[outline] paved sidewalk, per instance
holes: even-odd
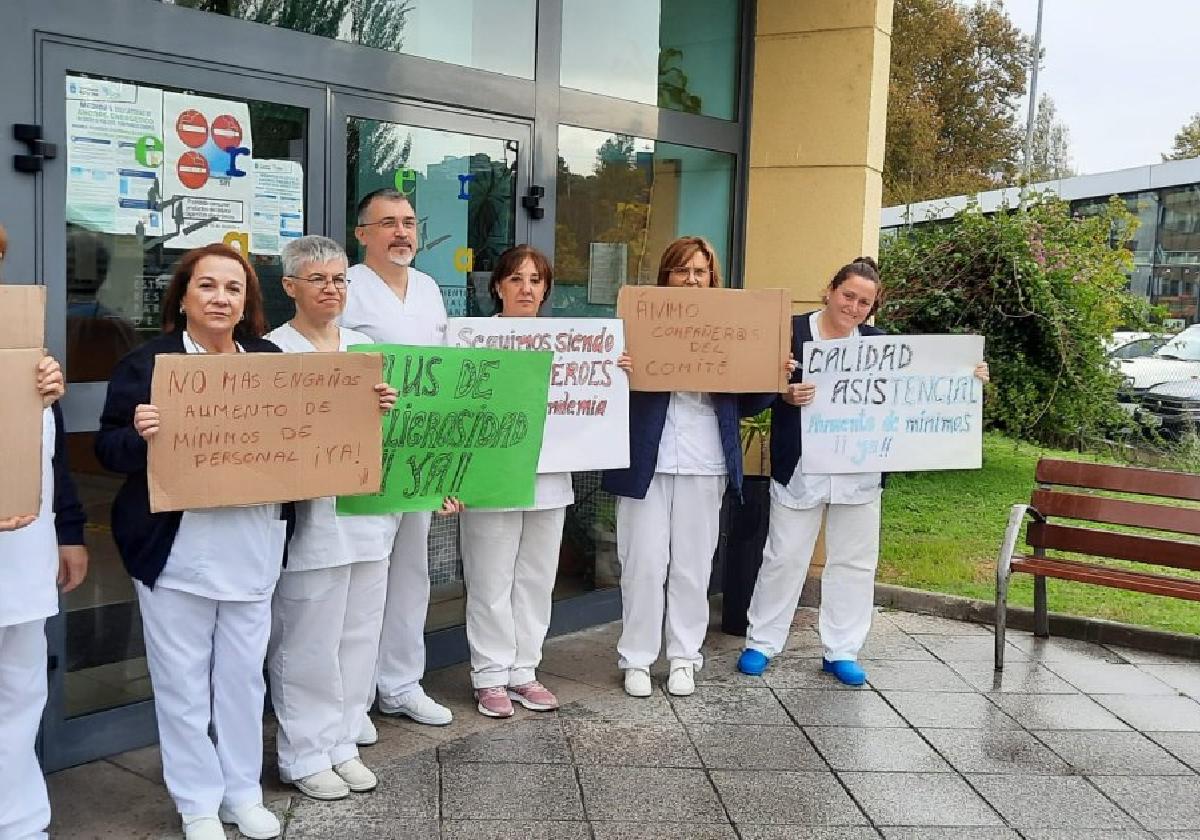
[[[741,640],[712,631],[694,697],[633,700],[622,693],[614,652],[618,624],[551,640],[540,674],[565,704],[560,713],[519,713],[508,721],[487,720],[474,711],[465,665],[434,672],[424,682],[430,694],[452,706],[456,722],[443,730],[379,717],[380,743],[362,753],[381,778],[379,791],[334,803],[311,802],[276,780],[271,742],[267,744],[268,801],[286,819],[288,840],[408,840],[879,840],[1132,840],[1136,838],[1200,839],[1200,662],[1064,640],[1040,641],[1010,630],[1006,670],[998,683],[991,666],[993,638],[987,627],[906,613],[879,613],[864,655],[870,686],[849,690],[818,672],[820,651],[811,610],[798,615],[790,650],[776,660],[764,678],[743,677],[733,668]],[[179,838],[178,821],[162,786],[158,751],[152,747],[59,773],[50,778],[56,840]]]

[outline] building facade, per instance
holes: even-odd
[[[110,373],[120,356],[160,330],[159,298],[176,260],[190,247],[223,240],[248,252],[261,278],[273,326],[291,312],[280,286],[279,250],[289,237],[321,232],[353,247],[353,207],[366,192],[391,185],[411,196],[420,219],[421,247],[415,265],[438,280],[450,314],[491,314],[485,281],[500,251],[524,241],[550,254],[557,270],[548,315],[612,315],[619,285],[652,281],[662,247],[678,234],[699,234],[711,239],[734,286],[790,288],[797,307],[814,302],[832,269],[873,247],[879,208],[892,0],[345,0],[10,0],[0,32],[0,110],[14,127],[4,129],[8,166],[0,167],[0,218],[10,234],[6,281],[44,284],[48,290],[47,344],[65,366],[69,385],[64,405],[72,466],[87,508],[91,574],[49,625],[52,688],[41,737],[45,766],[51,770],[154,741],[153,707],[137,604],[108,532],[109,505],[121,480],[96,464],[91,446]],[[596,474],[578,474],[563,544],[552,633],[619,617],[612,500],[600,492]],[[434,595],[427,624],[430,667],[464,657],[463,595],[455,521],[442,520],[430,534]]]
[[[1140,222],[1134,238],[1125,244],[1134,257],[1134,268],[1130,276],[1130,290],[1165,308],[1168,317],[1179,327],[1200,322],[1200,157],[1035,184],[1033,190],[1051,192],[1069,202],[1073,212],[1082,215],[1097,212],[1114,196],[1120,197]],[[882,209],[880,225],[881,235],[886,237],[906,227],[946,220],[975,201],[983,212],[994,212],[1019,205],[1019,190],[1014,188],[984,192],[973,196],[957,196]]]

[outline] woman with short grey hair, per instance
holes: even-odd
[[[333,496],[298,503],[296,529],[288,548],[288,561],[274,594],[268,661],[272,700],[278,722],[277,751],[281,779],[314,799],[331,800],[374,789],[378,779],[360,760],[356,740],[374,692],[374,677],[387,585],[387,557],[367,556],[336,514]],[[285,352],[342,352],[351,344],[372,344],[369,337],[337,325],[347,298],[347,257],[339,243],[322,236],[303,236],[288,243],[282,250],[284,292],[295,301],[295,316],[267,336]],[[389,411],[397,398],[396,390],[382,383],[375,385],[381,412]]]

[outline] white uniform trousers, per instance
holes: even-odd
[[[472,665],[472,683],[475,688],[524,684],[534,680],[551,617],[553,593],[566,509],[562,507],[543,510],[519,511],[467,510],[460,517],[464,579],[466,587],[466,630]]]
[[[35,752],[35,743],[41,717],[47,698],[47,644],[44,630],[45,618],[0,628],[0,837],[4,840],[44,840],[50,820],[50,809],[45,782]],[[15,563],[15,558],[4,558]]]
[[[432,512],[410,512],[401,514],[390,557],[386,602],[380,642],[376,678],[380,699],[394,701],[418,687],[425,670],[424,634],[430,593],[428,538]]]
[[[152,590],[135,581],[142,616],[147,659],[153,688],[165,784],[181,815],[216,815],[221,804],[235,809],[261,801],[262,725],[265,690],[263,667],[271,626],[271,600],[245,601],[220,601],[159,586]]]
[[[383,560],[303,571],[283,572],[275,591],[272,610],[272,632],[268,655],[272,702],[278,723],[277,747],[280,776],[286,782],[295,781],[359,756],[356,740],[374,696],[376,663],[387,588],[387,561]]]
[[[808,509],[793,509],[772,500],[767,541],[748,612],[747,646],[771,657],[783,651],[813,555],[823,515],[826,520],[825,541],[827,556],[822,578],[819,631],[827,660],[855,660],[869,633],[873,611],[874,578],[878,561],[881,502],[879,498],[864,504],[824,504]]]
[[[701,651],[709,620],[708,588],[714,552],[718,543],[720,506],[727,479],[725,475],[682,475],[655,473],[644,499],[618,497],[616,511],[617,550],[621,568],[621,590],[623,606],[623,628],[618,644],[619,668],[649,668],[658,658],[665,630],[667,659],[691,661],[698,669],[704,663]]]

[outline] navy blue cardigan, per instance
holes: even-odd
[[[781,397],[777,397],[772,404],[770,439],[770,450],[773,479],[786,487],[790,482],[801,457],[801,436],[800,409],[785,402]],[[811,312],[792,317],[792,353],[797,362],[801,363],[791,377],[791,382],[802,382],[803,346],[813,339],[810,323]],[[859,328],[861,336],[874,336],[886,334],[881,330],[863,323]]]
[[[156,354],[185,353],[181,331],[162,335],[131,351],[118,363],[111,376],[94,451],[105,469],[126,474],[126,479],[113,502],[111,523],[114,540],[129,574],[149,587],[153,586],[166,563],[181,521],[182,512],[151,513],[147,481],[147,444],[132,426],[136,405],[149,403]],[[282,352],[268,340],[251,338],[239,342],[247,352]],[[287,521],[287,534],[290,539],[295,523],[294,503],[285,503],[280,517]]]
[[[84,545],[84,528],[86,517],[67,463],[64,421],[59,403],[55,402],[52,407],[56,426],[55,443],[52,461],[54,484],[53,506],[57,543],[61,546]]]
[[[664,428],[671,392],[649,392],[631,391],[629,408],[630,464],[629,468],[608,470],[602,476],[602,489],[614,494],[644,500],[655,471],[659,445]],[[755,415],[768,405],[771,398],[763,395],[751,394],[744,395],[716,393],[710,395],[717,418],[729,485],[740,497],[743,474],[743,467],[739,431],[739,417]]]

